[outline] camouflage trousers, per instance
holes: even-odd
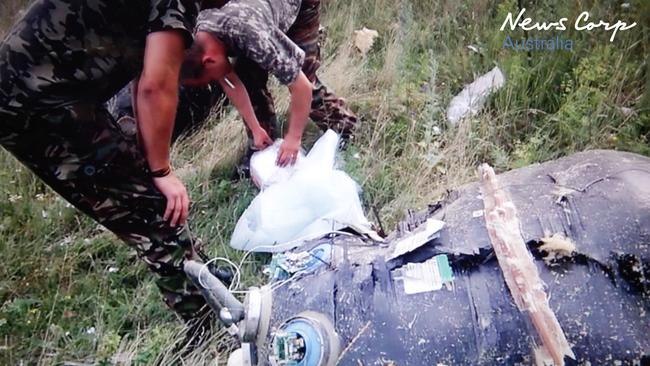
[[[167,200],[155,187],[135,131],[122,130],[103,105],[105,101],[137,76],[140,71],[145,44],[139,40],[138,32],[121,23],[112,24],[111,19],[128,19],[128,14],[122,13],[122,7],[110,7],[116,1],[40,0],[33,3],[0,44],[0,145],[12,154],[66,200],[114,233],[136,251],[140,257],[158,277],[156,282],[167,304],[187,320],[203,312],[205,301],[182,270],[187,258],[199,260],[203,258],[188,227],[171,228],[162,218]],[[133,1],[134,10],[146,3]],[[164,21],[176,21],[168,16]]]
[[[136,75],[126,73],[130,68],[122,54],[101,55],[81,54],[79,49],[74,57],[67,55],[70,48],[65,42],[74,42],[73,30],[60,27],[60,19],[50,20],[52,6],[66,6],[61,2],[41,2],[32,6],[25,18],[15,25],[13,31],[0,45],[0,145],[12,154],[66,200],[104,226],[137,251],[138,255],[158,277],[156,281],[167,304],[186,319],[194,318],[206,309],[204,299],[184,273],[183,266],[187,259],[205,260],[187,226],[172,228],[162,218],[167,200],[155,187],[136,135],[122,130],[104,106],[105,96],[113,94]],[[98,88],[83,88],[72,82],[64,87],[52,87],[48,84],[67,76],[66,70],[74,68],[72,61],[80,59],[92,66],[97,58],[97,65],[116,65],[106,69],[108,83],[97,82]],[[103,28],[94,30],[93,35],[102,35],[99,39],[109,45],[128,43],[129,37]],[[55,67],[47,63],[50,56],[58,52],[64,55]],[[35,70],[42,72],[44,76],[32,74]],[[41,62],[47,67],[37,67],[36,62]],[[39,88],[31,87],[38,81]],[[86,33],[79,32],[83,40]],[[64,19],[77,19],[73,16]],[[98,67],[92,71],[103,70]]]
[[[21,112],[13,113],[0,109],[0,144],[17,158],[54,190],[77,208],[117,235],[122,240],[137,251],[138,255],[158,277],[156,282],[162,293],[167,304],[187,320],[198,315],[205,302],[203,298],[184,273],[183,264],[186,259],[204,260],[205,256],[197,248],[188,227],[171,228],[162,218],[166,200],[157,189],[149,175],[148,166],[137,143],[137,136],[124,133],[104,107],[98,104],[75,104],[36,115],[32,115]]]
[[[357,117],[348,107],[343,99],[338,97],[319,80],[316,73],[321,64],[320,45],[320,6],[321,0],[303,0],[300,10],[295,22],[287,33],[288,37],[306,52],[302,70],[313,84],[311,112],[310,117],[321,130],[333,129],[341,134],[344,139],[350,138],[357,121]],[[269,76],[267,72],[262,69],[255,63],[245,58],[240,58],[234,66],[236,72],[244,84],[250,97],[256,115],[261,125],[273,139],[279,137],[279,131],[277,131],[277,119],[275,111],[273,98],[267,86]]]

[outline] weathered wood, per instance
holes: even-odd
[[[500,186],[494,170],[488,164],[483,164],[479,169],[481,180],[481,190],[483,198],[486,226],[490,240],[507,284],[515,303],[520,311],[528,313],[533,326],[541,343],[541,348],[537,357],[538,362],[546,362],[542,358],[550,357],[554,365],[563,366],[565,356],[576,358],[557,319],[549,305],[543,282],[540,277],[532,256],[525,243],[521,233],[516,208],[505,190]]]

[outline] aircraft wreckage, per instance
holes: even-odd
[[[242,348],[233,353],[230,364],[300,366],[333,365],[450,365],[574,364],[649,365],[650,357],[650,159],[630,153],[607,151],[590,151],[496,175],[488,165],[479,169],[480,181],[452,190],[444,199],[421,212],[411,213],[382,244],[357,235],[333,234],[310,242],[283,257],[284,265],[270,264],[277,272],[269,285],[249,290],[243,305],[199,263],[189,261],[185,269],[198,284],[199,275],[222,322],[240,339]]]

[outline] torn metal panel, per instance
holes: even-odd
[[[522,235],[526,243],[537,242],[550,233],[562,233],[575,244],[577,253],[585,253],[594,260],[604,263],[611,259],[611,253],[622,252],[640,256],[648,251],[650,239],[650,170],[647,157],[629,153],[600,150],[595,150],[576,154],[557,160],[503,173],[498,176],[519,211],[525,213],[519,217]],[[479,183],[473,183],[455,189],[441,202],[441,206],[431,213],[434,218],[444,221],[447,225],[440,233],[440,251],[461,254],[476,254],[491,247],[483,217],[473,217],[472,212],[484,209]]]
[[[315,311],[330,319],[341,341],[340,365],[494,365],[531,364],[535,362],[529,318],[514,303],[491,245],[485,222],[486,215],[475,217],[472,213],[484,207],[478,182],[455,189],[441,202],[420,213],[410,213],[404,232],[390,234],[386,244],[376,245],[361,238],[341,235],[313,242],[312,247],[327,243],[332,246],[331,264],[311,273],[297,276],[286,282],[275,283],[269,335],[261,343],[271,344],[273,335],[286,321],[305,311]],[[520,236],[533,253],[533,262],[545,287],[549,303],[579,364],[650,364],[650,283],[650,199],[650,159],[629,153],[605,151],[589,151],[554,161],[508,172],[497,176],[518,211]],[[403,285],[395,280],[397,270],[411,263],[423,263],[440,254],[446,255],[453,272],[453,287],[406,296]],[[445,221],[439,237],[398,258],[390,259],[398,238],[414,230],[430,217]],[[542,239],[560,233],[576,247],[573,253],[554,259],[553,266],[546,265]],[[259,360],[263,364],[269,348],[261,347]],[[565,197],[558,200],[558,191]]]

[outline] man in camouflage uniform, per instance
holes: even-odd
[[[237,88],[240,80],[244,86],[255,116],[262,128],[274,139],[278,134],[273,99],[267,87],[268,73],[274,74],[282,84],[288,85],[292,95],[291,115],[295,114],[294,104],[298,104],[293,97],[302,76],[310,83],[311,99],[308,115],[323,130],[331,128],[342,134],[344,139],[349,138],[358,118],[348,109],[343,99],[337,97],[322,84],[316,75],[320,62],[319,30],[320,26],[320,0],[240,0],[235,2],[229,2],[221,8],[203,11],[199,16],[195,46],[190,51],[183,68],[184,83],[191,85],[200,85],[216,80],[221,83],[226,93]],[[226,56],[238,57],[233,70],[221,64]],[[302,124],[298,117],[292,120],[290,115],[289,130],[285,143],[292,131],[292,124]],[[224,50],[214,45],[215,41],[223,46]]]
[[[113,232],[137,251],[139,255],[158,276],[157,283],[167,304],[186,320],[201,314],[205,301],[183,272],[185,259],[203,259],[185,223],[189,202],[185,186],[169,169],[169,148],[177,100],[179,72],[185,49],[192,43],[192,32],[202,0],[37,0],[14,26],[0,46],[0,144],[73,205]],[[138,78],[137,106],[139,136],[124,133],[105,109],[104,103],[134,78]]]

